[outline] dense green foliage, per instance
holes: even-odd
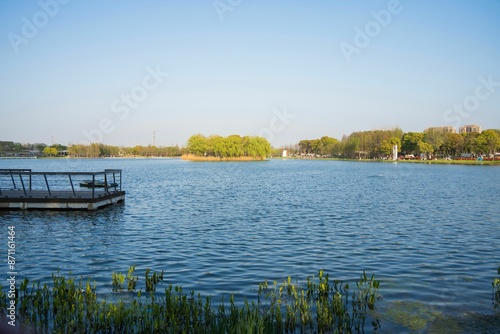
[[[397,145],[401,155],[418,155],[423,154],[433,158],[458,157],[462,154],[467,153],[479,155],[499,153],[500,149],[500,129],[485,130],[480,133],[445,133],[433,130],[426,132],[410,132],[404,133],[399,127],[391,130],[378,130],[354,132],[349,135],[344,135],[341,140],[326,136],[316,139],[305,139],[294,145],[289,145],[271,150],[269,142],[261,137],[252,137],[235,135],[224,137],[215,135],[207,137],[199,134],[194,135],[189,138],[186,148],[175,146],[145,146],[123,147],[107,145],[101,143],[81,144],[71,144],[67,147],[59,144],[48,146],[44,144],[25,144],[6,142],[0,142],[0,155],[5,155],[9,152],[21,152],[26,150],[44,152],[46,156],[65,155],[89,158],[116,156],[177,157],[187,153],[191,153],[197,156],[220,157],[265,157],[271,155],[281,155],[282,150],[287,150],[289,155],[303,155],[329,157],[354,158],[385,158],[391,155],[393,146]]]
[[[298,154],[305,155],[317,155],[327,157],[334,157],[357,158],[361,156],[366,157],[387,156],[392,153],[392,146],[396,144],[400,148],[403,134],[401,129],[397,128],[392,130],[380,130],[355,132],[348,136],[344,136],[341,141],[325,136],[320,139],[310,140],[301,140],[298,145]],[[288,148],[293,153],[294,149]]]
[[[156,157],[179,157],[186,151],[177,145],[173,146],[139,146],[129,147],[108,145],[100,143],[80,144],[70,144],[69,147],[58,144],[51,145],[41,144],[30,144],[11,143],[4,145],[0,145],[0,156],[3,155],[28,151],[32,151],[39,152],[39,155],[50,156],[69,156],[79,158],[89,158],[127,156]]]
[[[332,156],[335,152],[338,147],[338,140],[334,138],[326,136],[324,136],[319,139],[307,140],[301,140],[298,145],[299,145],[299,149],[302,154],[311,154],[325,156]]]
[[[353,158],[359,157],[361,152],[364,153],[364,157],[373,157],[380,156],[380,149],[385,150],[388,142],[396,142],[400,141],[403,135],[403,131],[398,128],[391,130],[380,130],[356,132],[342,139],[342,156]],[[391,150],[392,152],[392,145]]]
[[[289,153],[299,155],[311,155],[329,157],[358,158],[384,158],[391,155],[393,145],[398,145],[398,152],[403,155],[418,155],[423,154],[434,157],[457,157],[463,153],[482,154],[493,154],[500,151],[500,130],[491,129],[476,133],[445,133],[437,131],[421,132],[410,132],[404,133],[399,127],[392,130],[379,130],[355,132],[348,136],[344,136],[340,141],[326,136],[320,139],[308,140],[302,140],[295,146],[284,147]],[[275,154],[279,154],[280,150],[277,150]]]
[[[243,157],[243,156],[256,158],[267,157],[271,151],[270,143],[264,137],[258,137],[233,135],[226,137],[215,135],[207,137],[201,134],[197,134],[190,137],[187,144],[187,151],[192,154],[199,156],[209,156],[226,158],[237,157]]]
[[[50,147],[46,146],[48,147],[45,147],[43,151],[42,151],[44,155],[50,156],[54,156],[58,155],[58,150],[56,148]]]
[[[143,297],[142,292],[114,292],[117,297],[124,296],[127,302],[121,300],[114,302],[100,298],[95,292],[96,285],[89,282],[76,281],[73,277],[67,278],[58,274],[52,276],[52,286],[33,283],[30,289],[28,279],[24,280],[17,292],[17,324],[22,329],[39,333],[244,333],[338,332],[343,333],[362,332],[369,312],[373,309],[378,296],[379,282],[363,273],[355,288],[351,290],[348,284],[332,280],[320,270],[318,277],[308,278],[304,286],[292,282],[290,277],[280,285],[276,282],[270,286],[265,282],[259,285],[257,301],[250,303],[246,300],[239,305],[235,303],[234,296],[230,296],[228,305],[223,298],[218,306],[213,305],[210,297],[203,298],[193,292],[185,295],[181,287],[168,286],[163,293],[155,293],[156,287],[163,279],[163,274],[155,272],[151,275],[149,270],[145,273],[146,290],[150,292]],[[119,274],[113,273],[114,291],[121,291],[120,285],[124,283]],[[8,300],[6,294],[0,289],[0,302],[4,313]],[[131,280],[137,282],[133,275],[134,267],[129,270]],[[374,319],[372,326],[379,328],[378,320]]]
[[[422,142],[429,144],[431,149],[426,150],[440,156],[457,156],[463,153],[488,154],[493,154],[500,149],[500,130],[485,130],[480,133],[465,133],[461,134],[451,133],[429,132],[425,133]]]
[[[59,152],[67,149],[65,145],[55,144],[49,146],[45,144],[41,143],[31,144],[25,144],[10,142],[4,142],[0,141],[0,156],[31,156],[37,152],[46,156],[57,156]]]
[[[68,149],[68,155],[75,157],[83,157],[87,158],[117,156],[131,156],[154,157],[166,157],[179,156],[184,153],[183,149],[178,146],[169,146],[165,147],[147,146],[122,147],[107,145],[99,143],[93,143],[88,145],[78,144],[70,145]]]

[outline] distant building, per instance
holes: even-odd
[[[282,155],[282,157],[287,157],[287,152],[288,154],[287,150],[283,150]]]
[[[477,125],[466,125],[459,128],[459,133],[471,133],[475,132],[480,133],[481,131],[481,127]]]
[[[431,127],[424,130],[424,133],[430,132],[449,133],[457,133],[456,129],[452,126],[442,126],[440,127]]]
[[[0,141],[0,147],[5,148],[3,149],[8,149],[14,145],[15,144],[11,141]]]

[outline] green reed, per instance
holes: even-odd
[[[493,291],[493,302],[494,308],[500,308],[500,278],[494,278],[493,283],[492,281]],[[497,270],[498,275],[500,275],[500,266]]]
[[[230,295],[228,304],[222,298],[218,306],[213,305],[210,297],[203,297],[193,291],[185,293],[181,287],[169,285],[165,288],[163,293],[156,292],[158,286],[163,280],[163,272],[145,270],[144,281],[145,294],[135,288],[140,278],[134,275],[135,265],[126,274],[112,273],[112,290],[118,298],[125,293],[127,302],[120,300],[114,302],[99,297],[96,293],[96,284],[57,274],[52,274],[52,284],[30,283],[28,279],[24,280],[17,291],[16,303],[18,312],[17,317],[25,330],[40,333],[250,333],[291,333],[300,332],[343,333],[362,332],[367,317],[374,308],[378,297],[379,281],[363,273],[355,288],[351,290],[349,284],[331,278],[321,270],[317,277],[309,277],[302,285],[288,277],[283,283],[269,285],[267,281],[259,284],[256,302],[245,300],[242,304],[236,305],[234,295]],[[6,305],[7,298],[2,287],[0,294],[0,305]],[[378,320],[374,319],[373,324],[378,329]],[[127,278],[127,292],[123,287]]]

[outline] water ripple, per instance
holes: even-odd
[[[464,310],[483,311],[491,307],[491,280],[500,261],[498,201],[500,169],[459,166],[359,163],[323,161],[271,161],[260,163],[191,163],[178,160],[87,160],[78,165],[86,170],[101,170],[105,168],[123,168],[127,204],[93,212],[0,212],[1,228],[14,223],[18,236],[18,272],[34,279],[47,279],[57,270],[95,279],[100,293],[109,293],[112,271],[124,272],[134,263],[141,275],[145,269],[165,270],[165,281],[212,296],[233,293],[254,298],[258,282],[268,279],[281,281],[289,275],[301,280],[323,268],[337,278],[355,281],[364,270],[375,273],[382,281],[384,303],[399,299],[422,301],[458,314]],[[59,160],[2,161],[0,168],[31,168],[35,170],[65,170],[65,164]]]

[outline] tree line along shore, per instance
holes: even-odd
[[[103,157],[182,157],[192,160],[258,160],[272,156],[282,156],[282,152],[286,150],[286,155],[293,157],[363,159],[386,159],[392,155],[392,147],[398,145],[398,156],[425,159],[453,159],[474,160],[479,157],[489,160],[500,159],[500,129],[489,129],[481,132],[457,133],[445,133],[438,131],[416,132],[403,132],[399,127],[389,130],[376,130],[355,132],[349,135],[344,135],[340,140],[327,136],[315,139],[304,139],[295,144],[274,147],[263,137],[233,135],[226,137],[216,135],[206,136],[199,134],[192,135],[188,140],[186,146],[136,146],[130,147],[109,145],[98,143],[62,145],[58,144],[48,145],[40,143],[34,144],[25,144],[10,142],[0,142],[0,157],[18,156],[94,158]]]

